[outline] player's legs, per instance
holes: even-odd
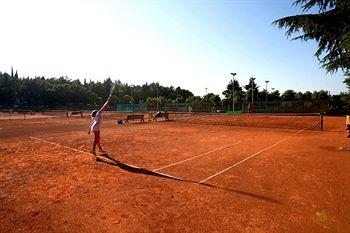
[[[94,139],[93,144],[92,153],[94,153],[95,155],[96,147],[97,145],[100,149],[100,131],[93,131],[94,135]]]
[[[97,146],[100,152],[105,152],[102,147],[100,141],[101,141],[100,137],[101,139],[100,132],[101,131],[97,131],[96,136],[96,142],[95,149],[96,147]]]

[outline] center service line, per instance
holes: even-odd
[[[222,147],[211,151],[206,152],[196,156],[188,158],[188,159],[183,160],[176,162],[172,164],[167,165],[153,170],[154,171],[158,171],[169,167],[174,166],[181,163],[192,160],[196,158],[201,157],[205,155],[213,153],[227,148],[231,147],[240,143],[242,142],[240,141],[237,142],[233,144]]]
[[[298,134],[304,131],[306,129],[302,129],[296,133],[281,140],[260,151],[259,151],[252,155],[234,164],[219,172],[210,176],[207,178],[199,182],[199,183],[203,183],[213,178],[222,173],[223,173],[228,170],[234,167],[239,165],[239,164],[243,163],[248,160],[254,157],[271,148],[281,143]]]

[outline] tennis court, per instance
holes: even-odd
[[[87,134],[90,118],[56,118],[1,121],[0,136],[1,140],[0,207],[0,223],[4,232],[188,232],[350,232],[350,211],[350,168],[349,152],[341,149],[349,145],[344,128],[345,122],[343,117],[324,117],[324,131],[304,129],[304,125],[316,126],[318,117],[311,120],[306,116],[285,117],[286,121],[256,116],[235,121],[243,126],[233,126],[232,120],[224,119],[225,123],[216,116],[194,119],[182,114],[177,120],[166,122],[116,124],[117,117],[109,116],[103,121],[102,142],[110,157],[123,163],[96,162],[93,156],[87,154],[91,146],[92,136]],[[262,121],[267,123],[266,127],[255,125]]]

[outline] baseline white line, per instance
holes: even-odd
[[[77,149],[69,147],[62,145],[52,142],[42,139],[30,136],[31,139],[39,140],[40,141],[45,142],[45,143],[54,145],[66,148],[67,149],[75,151],[75,152],[79,152],[85,154],[92,155],[91,153]]]
[[[209,180],[210,179],[214,178],[215,176],[219,175],[232,168],[239,165],[239,164],[243,163],[248,160],[256,156],[273,147],[281,143],[298,134],[304,131],[306,129],[302,129],[296,133],[281,140],[269,146],[264,149],[259,151],[252,155],[234,164],[219,172],[214,174],[203,180],[198,183],[203,183]]]
[[[30,136],[29,137],[29,138],[40,141],[45,142],[45,143],[61,147],[66,148],[66,149],[81,153],[90,155],[91,157],[92,155],[92,154],[88,152],[73,148],[56,143],[52,142],[42,139]],[[164,173],[158,172],[153,170],[149,170],[150,171],[160,175],[175,179],[184,181],[188,181],[187,180],[174,176]],[[127,164],[123,162],[123,164],[127,165],[128,167],[132,167],[132,168],[148,170],[143,168],[138,167],[133,165]]]
[[[171,167],[184,162],[192,160],[196,158],[201,157],[205,155],[209,154],[225,149],[233,146],[238,144],[242,142],[243,141],[238,141],[240,142],[237,142],[233,144],[222,147],[208,152],[206,152],[196,156],[183,160],[167,165],[153,170],[154,171],[158,171],[166,168]]]

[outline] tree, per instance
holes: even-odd
[[[303,95],[303,100],[306,101],[310,101],[312,97],[312,93],[310,91],[306,91]]]
[[[233,84],[231,79],[228,84],[226,90],[222,92],[222,93],[228,101],[228,103],[232,102],[231,103],[232,106],[233,89],[233,85],[234,87],[234,99],[235,103],[241,103],[243,99],[244,95],[242,88],[239,83],[238,80],[234,80],[234,82]]]
[[[345,95],[342,98],[345,103],[346,107],[345,108],[349,109],[347,110],[347,114],[350,114],[350,72],[347,72],[346,75],[347,76],[345,80],[344,81],[344,82],[346,85],[348,89],[348,92],[343,94]]]
[[[296,100],[303,101],[303,93],[299,91],[300,92],[297,92],[295,96]]]
[[[196,109],[201,108],[202,104],[202,102],[203,102],[201,97],[199,96],[192,96],[186,99],[186,103],[192,106],[193,109]],[[199,109],[202,110],[204,109]]]
[[[21,86],[19,90],[19,94],[21,97],[21,102],[22,104],[31,105],[41,105],[43,104],[43,100],[44,92],[46,91],[45,88],[44,84],[40,79],[40,78],[31,79],[27,78],[29,79],[25,79]]]
[[[125,95],[121,97],[120,100],[121,103],[132,103],[132,99],[130,95]]]
[[[349,0],[296,0],[293,5],[300,5],[304,12],[308,11],[311,9],[318,8],[318,14],[306,14],[290,16],[279,19],[272,23],[276,25],[280,28],[287,28],[286,34],[288,38],[295,33],[301,33],[301,35],[296,36],[291,40],[304,40],[302,41],[314,40],[319,44],[315,55],[319,60],[322,67],[326,69],[327,72],[334,72],[340,69],[346,71],[350,69],[350,4]]]
[[[167,102],[168,102],[166,98],[162,96],[161,96],[159,97],[158,98],[158,102],[160,107],[164,107]]]
[[[155,105],[153,106],[157,105],[157,98],[155,97],[149,97],[146,99],[146,103],[149,105]]]
[[[286,90],[282,95],[282,100],[285,101],[291,101],[295,100],[295,98],[296,92],[293,90]]]
[[[269,94],[271,102],[272,101],[279,101],[280,99],[280,92],[277,90],[274,91]]]
[[[26,107],[38,105],[44,105],[50,108],[80,107],[79,108],[87,107],[87,109],[96,105],[101,105],[110,93],[113,82],[109,77],[102,82],[99,81],[95,82],[91,81],[87,82],[85,78],[82,84],[79,79],[72,80],[67,77],[53,78],[38,77],[32,78],[18,78],[18,73],[13,74],[13,68],[11,71],[12,75],[0,72],[0,106],[12,107],[17,106],[22,107]],[[164,105],[168,102],[172,102],[177,103],[186,101],[185,99],[194,95],[189,91],[184,89],[171,87],[164,87],[156,83],[132,86],[118,80],[113,83],[116,85],[111,102],[111,107],[116,103],[145,103],[148,97],[154,98],[159,97],[158,102]]]
[[[267,91],[264,89],[263,91],[259,91],[258,94],[258,101],[262,101],[265,102],[266,100]]]
[[[251,77],[249,80],[249,84],[248,84],[243,87],[247,90],[246,93],[247,101],[250,102],[253,100],[251,98],[252,94],[252,89],[253,91],[254,101],[257,101],[258,97],[259,87],[255,82],[255,78]],[[253,90],[252,88],[253,86]]]
[[[346,77],[344,81],[342,82],[347,86],[349,94],[350,94],[350,93],[350,71],[346,73]]]
[[[18,90],[19,83],[18,85],[18,80],[6,73],[4,73],[0,75],[0,105],[8,106],[12,106],[16,103],[16,99]]]
[[[314,91],[312,94],[311,99],[314,100],[327,100],[329,97],[327,91],[323,90],[319,90],[321,91]]]
[[[175,91],[176,91],[177,95],[178,102],[185,102],[185,100],[191,96],[193,96],[193,93],[190,91],[183,89],[182,89],[179,87],[177,87]]]
[[[208,93],[207,95],[203,96],[202,102],[206,105],[206,110],[209,111],[215,111],[221,107],[221,99],[219,95],[216,95],[212,93]]]
[[[338,95],[334,95],[329,98],[329,106],[327,110],[327,114],[333,115],[337,115],[341,114],[343,115],[350,114],[350,99],[348,94],[346,93],[341,93]]]

